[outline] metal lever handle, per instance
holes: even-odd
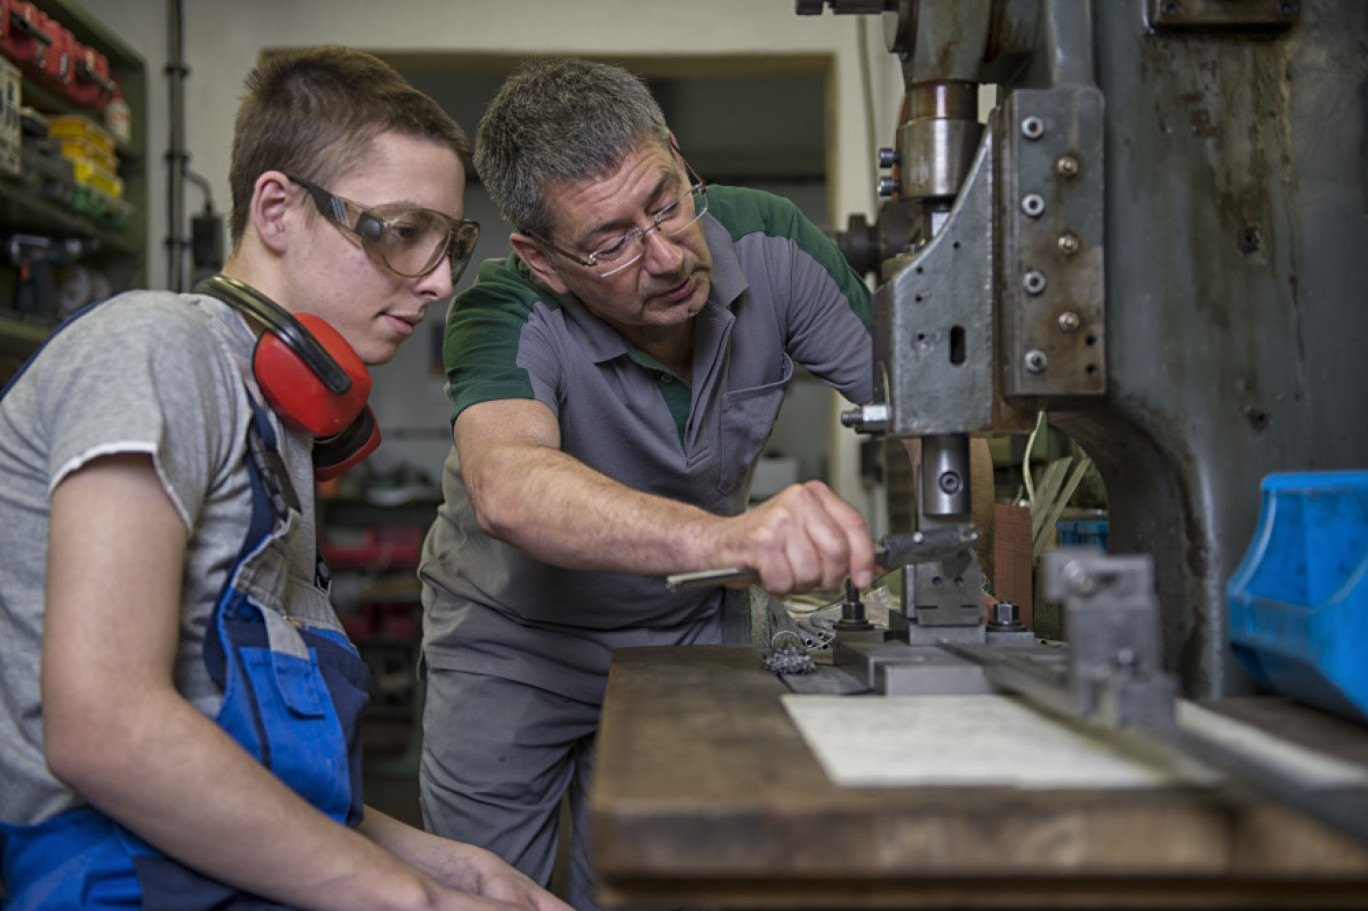
[[[712,587],[737,583],[746,584],[755,584],[760,581],[759,571],[745,567],[729,567],[725,568],[696,571],[671,575],[666,578],[666,586],[671,592],[703,587]]]
[[[875,559],[881,565],[887,567],[922,561],[967,559],[979,539],[979,533],[971,526],[886,535],[875,547]],[[734,584],[757,584],[760,580],[758,571],[748,567],[728,567],[675,574],[666,577],[666,587],[671,591]]]

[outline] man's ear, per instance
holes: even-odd
[[[287,239],[293,196],[293,186],[281,171],[264,171],[255,181],[249,215],[250,225],[265,246],[278,253],[283,251]]]
[[[517,255],[525,262],[536,277],[558,294],[568,294],[568,288],[551,262],[551,256],[530,236],[514,232],[510,237],[510,243]]]

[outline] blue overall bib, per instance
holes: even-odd
[[[253,489],[252,523],[207,629],[203,653],[208,670],[225,694],[215,721],[247,751],[305,799],[339,823],[355,826],[363,816],[358,720],[367,701],[368,669],[341,631],[305,626],[269,604],[283,602],[287,581],[287,550],[278,543],[303,530],[299,503],[277,450],[275,432],[256,404],[247,462]],[[5,885],[5,911],[120,908],[173,909],[277,909],[281,906],[204,877],[173,861],[88,805],[30,826],[0,825],[0,881]],[[315,585],[325,594],[328,574],[320,559]]]

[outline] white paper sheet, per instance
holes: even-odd
[[[1125,754],[1118,746],[1086,734],[1032,708],[1019,698],[996,695],[950,696],[836,696],[787,694],[782,698],[786,709],[833,782],[849,786],[990,786],[1051,789],[1139,788],[1210,783],[1212,778],[1199,769],[1165,770]]]

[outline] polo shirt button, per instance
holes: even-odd
[[[660,381],[665,384],[668,384],[672,382],[672,376],[667,374],[662,374],[660,377]]]

